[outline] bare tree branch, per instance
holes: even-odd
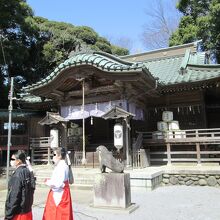
[[[123,48],[125,48],[129,50],[130,51],[132,50],[133,46],[133,40],[130,38],[126,36],[122,36],[118,38],[115,38],[111,36],[104,36],[113,44],[119,46]]]
[[[155,49],[159,48],[166,47],[168,46],[169,38],[174,30],[177,28],[179,22],[180,16],[179,11],[175,8],[177,0],[153,0],[155,1],[148,2],[148,8],[144,10],[147,17],[147,23],[143,25],[143,32],[141,36],[141,39],[143,44],[146,49]]]

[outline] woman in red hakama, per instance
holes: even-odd
[[[15,215],[12,220],[32,220],[32,212],[27,212],[29,213]]]
[[[69,175],[69,168],[65,161],[66,152],[64,148],[57,148],[56,150],[55,148],[53,160],[55,164],[55,168],[52,175],[51,179],[46,180],[46,185],[50,186],[50,190],[48,196],[43,216],[43,220],[73,220],[73,214],[71,197],[69,183],[68,179]]]

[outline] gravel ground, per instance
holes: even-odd
[[[220,189],[215,188],[211,187],[187,186],[169,186],[167,187],[160,187],[155,190],[150,192],[138,189],[132,191],[132,202],[133,202],[139,205],[139,208],[131,214],[122,213],[118,211],[114,211],[106,210],[107,211],[93,209],[89,205],[91,198],[86,200],[82,203],[74,201],[73,203],[74,215],[74,220],[124,220],[122,219],[131,220],[220,220]],[[33,207],[34,220],[38,220],[42,219],[43,209],[44,204],[43,203]],[[92,195],[90,191],[88,194],[90,198]]]

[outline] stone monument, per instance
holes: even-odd
[[[98,146],[97,150],[99,157],[100,168],[101,172],[100,174],[96,174],[94,184],[94,200],[93,207],[98,208],[104,208],[112,210],[112,209],[121,211],[125,211],[129,213],[137,209],[139,207],[131,203],[130,173],[123,173],[124,169],[124,164],[119,161],[113,157],[112,152],[108,151],[105,146]],[[106,173],[106,168],[110,169],[113,172]]]
[[[120,161],[113,157],[112,152],[108,151],[106,147],[102,145],[100,145],[100,146],[96,148],[96,152],[98,152],[99,158],[99,163],[101,172],[104,173],[106,172],[106,167],[110,169],[114,172],[119,173],[123,173],[124,169],[124,164],[120,162]]]

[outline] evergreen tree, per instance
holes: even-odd
[[[170,46],[178,45],[191,42],[202,39],[204,48],[204,50],[210,50],[211,54],[215,54],[219,64],[220,62],[220,4],[220,0],[180,0],[177,7],[184,15],[181,19],[178,29],[171,35],[169,42]]]
[[[78,27],[68,23],[52,21],[41,17],[35,17],[32,10],[28,5],[25,0],[1,0],[0,3],[0,55],[0,96],[1,100],[7,100],[7,92],[8,88],[6,83],[11,76],[15,77],[15,84],[18,89],[25,85],[33,83],[46,76],[51,72],[62,62],[67,59],[70,52],[75,49],[77,45],[86,44],[94,50],[102,51],[113,54],[120,55],[126,55],[130,52],[126,49],[109,44],[111,43],[106,39],[99,36],[92,28],[84,26]],[[6,107],[9,103],[1,101],[0,107]]]

